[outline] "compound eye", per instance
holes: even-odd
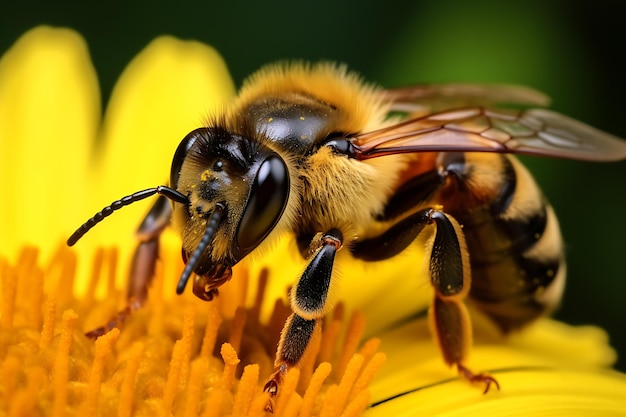
[[[201,134],[207,134],[208,130],[207,128],[198,128],[187,134],[182,140],[178,146],[173,157],[170,175],[170,187],[177,189],[181,169],[189,151]]]
[[[254,180],[249,198],[240,223],[237,236],[237,242],[242,255],[251,251],[268,235],[275,226],[283,212],[287,202],[289,193],[289,176],[285,162],[278,155],[272,155],[263,161]]]

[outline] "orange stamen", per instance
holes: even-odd
[[[358,354],[354,354],[348,363],[335,395],[332,401],[334,410],[336,410],[332,415],[338,415],[344,408],[348,400],[348,396],[359,373],[363,364],[363,357]]]
[[[338,366],[334,370],[334,376],[338,378],[343,375],[348,363],[356,352],[357,348],[365,329],[365,318],[363,314],[357,311],[355,311],[351,316],[344,342],[344,344]]]
[[[78,317],[72,310],[66,310],[63,314],[63,325],[59,344],[54,364],[53,373],[54,394],[53,410],[52,415],[55,417],[63,417],[65,414],[65,409],[67,405],[68,387],[69,361],[69,357],[75,323]]]
[[[137,374],[142,356],[144,351],[144,346],[140,343],[136,343],[131,349],[127,362],[120,390],[120,396],[118,408],[118,417],[129,417],[132,415],[133,407],[133,403],[135,396],[135,389]]]
[[[2,304],[0,308],[0,327],[7,329],[10,329],[13,325],[16,299],[18,276],[17,268],[6,265],[2,271]]]
[[[168,415],[172,410],[174,399],[179,390],[181,382],[181,370],[185,364],[185,357],[189,354],[187,345],[183,339],[180,339],[175,342],[164,392],[163,397],[163,409],[164,415]]]
[[[28,287],[26,296],[29,306],[28,311],[30,313],[27,318],[27,323],[31,323],[36,328],[40,328],[42,324],[42,311],[41,307],[44,299],[44,292],[43,288],[44,282],[44,271],[36,265],[32,270],[30,276],[25,281]]]
[[[316,399],[324,382],[331,372],[332,366],[327,362],[322,362],[316,369],[311,378],[303,398],[303,402],[300,411],[299,417],[307,417],[311,416]]]
[[[247,415],[256,391],[259,377],[259,367],[256,363],[245,367],[241,379],[240,379],[236,395],[234,401],[232,415],[235,416],[243,416]]]
[[[254,399],[251,404],[248,417],[267,417],[267,414],[265,410],[266,406],[270,400],[270,396],[266,391],[261,393],[257,393]]]
[[[288,404],[291,397],[297,395],[295,392],[299,377],[301,371],[297,368],[293,368],[288,371],[280,388],[279,393],[274,410],[277,415],[286,415],[286,409]]]
[[[100,247],[96,251],[92,263],[92,267],[90,273],[90,277],[88,283],[87,290],[84,296],[86,305],[93,305],[97,291],[98,283],[101,282],[101,272],[103,268],[104,258],[104,248]]]
[[[227,390],[231,390],[235,377],[236,368],[240,361],[240,359],[238,358],[236,350],[228,343],[223,343],[221,350],[221,354],[225,364],[223,372],[222,381],[222,387]]]
[[[318,356],[318,362],[333,362],[333,355],[337,340],[341,331],[342,326],[342,322],[337,319],[333,319],[330,323],[324,330],[321,343],[320,350]]]
[[[333,417],[337,416],[337,407],[335,407],[333,402],[336,396],[339,389],[338,385],[334,384],[329,386],[327,390],[324,398],[324,402],[320,413],[320,417]]]
[[[55,321],[56,309],[56,301],[54,297],[50,297],[44,304],[43,312],[43,323],[39,342],[39,346],[40,350],[42,350],[49,346],[54,334]]]
[[[180,374],[181,390],[188,378],[190,366],[192,345],[194,333],[195,314],[195,310],[193,306],[188,306],[185,310],[183,321],[182,336],[181,341],[184,345],[182,353]]]
[[[351,402],[364,391],[367,391],[367,388],[373,379],[375,374],[386,361],[386,354],[379,352],[374,354],[370,360],[364,366],[353,385],[351,392],[347,400]]]
[[[228,341],[235,351],[239,351],[244,330],[244,326],[246,321],[246,310],[242,307],[238,307],[235,313],[234,318],[231,324],[231,329],[230,336]]]
[[[377,338],[372,338],[367,341],[361,348],[358,353],[364,357],[364,361],[367,363],[374,355],[377,352],[381,342],[381,340]]]
[[[206,313],[207,321],[201,349],[200,356],[207,358],[212,354],[215,344],[219,327],[223,319],[218,310],[216,303],[207,303],[208,308]]]
[[[368,405],[370,400],[370,392],[366,390],[362,391],[350,402],[341,415],[341,417],[356,417],[360,415],[364,412]]]
[[[192,362],[191,366],[190,377],[187,383],[186,397],[184,402],[185,406],[183,416],[186,417],[196,417],[198,414],[198,404],[200,404],[203,379],[207,372],[208,368],[208,359],[203,357],[202,357]]]
[[[106,334],[98,338],[95,343],[95,355],[87,388],[86,397],[81,410],[81,414],[85,416],[90,416],[97,415],[97,409],[100,392],[100,387],[103,375],[104,363],[106,357],[111,355],[113,346],[120,334],[119,329],[115,328]]]

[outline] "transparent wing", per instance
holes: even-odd
[[[386,98],[392,102],[390,111],[408,113],[432,113],[446,109],[476,106],[488,107],[497,104],[507,104],[521,106],[537,106],[544,107],[548,105],[550,101],[549,97],[539,91],[524,86],[501,84],[425,84],[386,90]]]
[[[513,110],[493,110],[480,107],[469,107],[444,111],[410,119],[386,128],[352,137],[358,160],[398,153],[459,151],[457,152],[493,152],[535,155],[594,161],[614,161],[626,159],[626,141],[556,112],[543,109]]]

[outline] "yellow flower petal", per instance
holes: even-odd
[[[505,387],[502,392],[490,393],[484,396],[480,392],[451,381],[403,395],[385,403],[376,404],[366,412],[365,416],[467,416],[478,415],[482,417],[493,416],[613,416],[624,415],[624,401],[623,394],[626,388],[626,376],[613,372],[572,371],[568,369],[531,369],[497,373],[498,380]]]
[[[573,327],[547,319],[543,319],[511,337],[494,340],[493,336],[479,335],[468,364],[472,370],[490,372],[502,386],[500,392],[493,388],[488,394],[482,395],[482,387],[473,387],[458,376],[455,370],[447,369],[435,344],[430,337],[425,320],[410,323],[395,330],[380,335],[382,342],[381,348],[388,356],[388,361],[379,372],[371,387],[373,407],[364,415],[371,416],[437,416],[478,415],[485,416],[527,415],[616,415],[624,407],[623,394],[626,390],[626,376],[607,368],[615,359],[615,352],[608,346],[606,333],[595,327]]]
[[[12,259],[23,244],[37,242],[47,254],[67,231],[72,229],[83,211],[84,181],[90,146],[98,128],[100,113],[100,101],[97,77],[90,61],[87,47],[81,37],[72,30],[40,27],[25,33],[0,60],[0,190],[4,202],[0,206],[0,234],[3,242],[1,251]]]
[[[188,132],[206,124],[208,115],[234,95],[234,86],[224,62],[215,50],[197,42],[184,42],[171,37],[160,37],[147,46],[127,67],[115,86],[104,121],[104,151],[99,157],[101,171],[95,174],[104,177],[104,183],[117,193],[121,187],[134,191],[138,187],[160,184],[168,180],[172,157],[179,143]]]

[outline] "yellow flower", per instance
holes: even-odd
[[[176,298],[173,290],[181,269],[180,242],[172,232],[165,233],[158,273],[146,307],[130,316],[121,332],[114,330],[94,342],[81,334],[106,322],[124,304],[123,281],[134,242],[131,233],[148,206],[136,203],[89,232],[73,251],[63,247],[63,240],[83,221],[113,199],[166,182],[172,155],[181,137],[202,123],[235,92],[226,67],[215,51],[201,44],[164,37],[155,40],[129,64],[116,86],[101,123],[98,83],[83,40],[74,31],[41,27],[26,33],[0,60],[0,214],[0,270],[2,306],[0,313],[0,415],[247,415],[262,415],[268,400],[261,388],[271,370],[278,334],[288,310],[284,303],[286,288],[304,265],[293,255],[292,242],[285,241],[257,265],[242,264],[215,302],[205,304],[188,293]],[[503,388],[484,394],[446,368],[422,318],[396,324],[427,303],[432,296],[426,280],[404,279],[406,269],[424,255],[415,247],[397,259],[374,265],[344,263],[335,297],[342,302],[311,349],[300,371],[289,374],[274,405],[275,415],[357,415],[365,411],[365,415],[618,415],[625,412],[626,376],[609,369],[616,357],[603,331],[592,327],[576,328],[545,319],[508,339],[500,338],[478,323],[470,367],[494,374]],[[342,318],[351,317],[344,336],[340,338]],[[377,338],[356,346],[363,333]],[[268,267],[269,279],[256,280]],[[364,284],[363,277],[379,277]]]

